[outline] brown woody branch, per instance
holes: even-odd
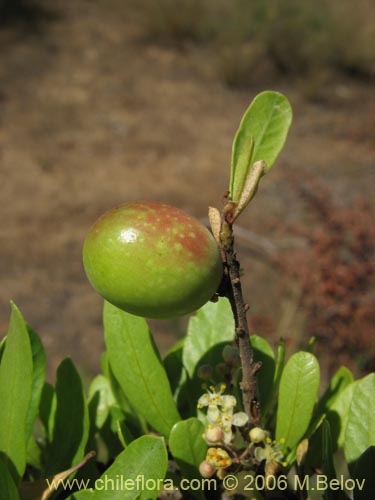
[[[229,216],[230,210],[226,211],[227,206],[224,211],[222,226],[220,237],[221,248],[224,265],[224,293],[229,299],[233,313],[235,322],[235,338],[239,351],[242,369],[242,377],[241,386],[244,410],[248,416],[250,425],[254,426],[259,424],[260,416],[260,408],[256,398],[257,386],[257,375],[262,363],[255,362],[250,337],[246,314],[248,306],[243,299],[242,289],[240,275],[240,266],[234,250],[234,240],[232,223]]]

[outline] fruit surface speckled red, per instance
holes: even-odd
[[[170,318],[189,313],[199,308],[213,296],[219,286],[222,275],[222,264],[219,251],[213,236],[198,220],[186,213],[172,206],[155,202],[140,201],[127,203],[117,206],[100,217],[92,227],[84,243],[83,254],[84,268],[91,284],[108,302],[130,313],[149,318]]]

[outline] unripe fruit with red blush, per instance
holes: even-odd
[[[116,207],[107,212],[96,221],[86,238],[83,250],[83,262],[86,273],[93,287],[110,303],[130,313],[148,318],[158,319],[175,317],[192,312],[204,305],[216,292],[222,277],[222,263],[219,250],[213,236],[197,219],[174,207],[162,203],[140,201],[127,203]]]

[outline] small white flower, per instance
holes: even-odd
[[[223,432],[223,440],[225,444],[229,444],[233,438],[232,426],[236,426],[240,427],[244,425],[248,422],[248,416],[243,412],[234,413],[234,409],[237,403],[236,398],[231,395],[222,395],[226,387],[223,383],[217,391],[212,385],[207,393],[201,396],[198,401],[198,408],[208,406],[207,417],[208,425],[221,428]]]
[[[273,441],[269,438],[266,438],[264,446],[257,446],[254,451],[254,455],[256,459],[260,462],[264,460],[266,461],[266,465],[273,463],[280,464],[286,467],[287,463],[284,461],[284,457],[282,452],[281,447],[284,441],[282,438],[279,442]]]
[[[238,412],[233,414],[233,409],[230,411],[225,411],[221,413],[221,423],[224,433],[224,444],[228,444],[232,441],[233,437],[232,426],[241,427],[248,422],[248,417],[246,413],[242,412]]]
[[[249,437],[252,442],[256,444],[258,444],[262,442],[266,439],[267,435],[267,434],[262,428],[258,427],[255,427],[251,429],[249,433]]]
[[[230,395],[223,395],[222,397],[221,395],[221,400],[222,410],[224,411],[231,408],[233,409],[236,405],[237,404],[236,399],[234,396]]]
[[[244,426],[248,421],[248,417],[246,413],[244,412],[238,412],[233,415],[233,420],[232,425],[240,427]]]
[[[225,384],[221,384],[219,389],[217,392],[214,386],[210,386],[210,387],[211,388],[207,389],[207,393],[202,395],[199,399],[198,402],[198,408],[201,408],[207,406],[221,406],[222,404],[222,398],[223,398],[222,394],[226,388]]]
[[[209,423],[210,424],[215,425],[220,423],[221,419],[221,413],[218,408],[217,406],[210,405],[208,408],[207,415],[207,419]]]

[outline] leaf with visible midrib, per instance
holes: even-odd
[[[317,399],[320,377],[319,365],[315,356],[307,352],[302,351],[293,355],[286,364],[281,377],[279,392],[276,431],[276,440],[285,439],[285,447],[291,450],[297,445],[304,435],[308,428],[311,418],[314,406]]]
[[[16,482],[22,477],[26,466],[26,425],[31,397],[31,389],[33,373],[32,355],[29,336],[25,322],[18,308],[12,303],[12,311],[6,343],[0,366],[0,451],[7,456],[7,464]]]
[[[101,489],[96,491],[93,497],[94,500],[134,500],[138,497],[141,500],[150,500],[157,497],[162,485],[162,481],[166,474],[168,463],[168,456],[163,437],[143,436],[134,441],[121,453],[116,458],[114,462],[106,471],[97,482]],[[107,483],[107,489],[101,487]],[[109,487],[113,482],[114,488]],[[150,485],[150,489],[147,489],[147,485]]]
[[[288,99],[279,92],[266,91],[261,93],[254,99],[252,104],[249,109],[249,113],[245,118],[244,122],[248,125],[254,138],[254,148],[252,158],[252,164],[260,160],[265,160],[268,170],[272,167],[285,142],[292,119],[292,110]]]
[[[292,110],[289,102],[285,96],[277,92],[269,91],[265,91],[256,96],[243,116],[234,140],[232,151],[231,173],[230,184],[230,199],[238,203],[248,173],[255,162],[261,160],[265,161],[269,170],[272,167],[285,142],[292,119]]]
[[[145,320],[125,312],[106,302],[104,308],[104,320],[105,340],[108,351],[110,366],[126,397],[136,412],[143,416],[154,429],[167,437],[174,424],[180,419],[165,370],[158,354]]]

